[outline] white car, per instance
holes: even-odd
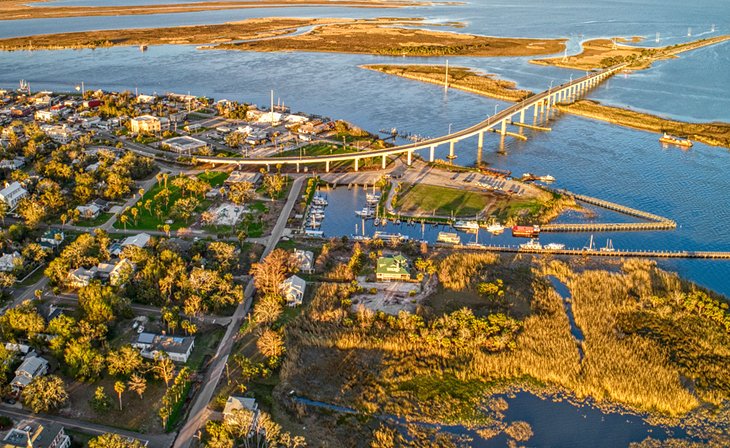
[[[143,325],[140,325],[137,329],[137,333],[140,334],[145,331],[143,330],[145,329]]]
[[[134,329],[137,329],[139,325],[139,322],[135,320],[132,325],[133,330]]]

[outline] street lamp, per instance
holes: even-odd
[[[450,136],[451,132],[453,123],[449,123],[448,128],[448,133]]]
[[[551,91],[553,84],[554,80],[551,80],[550,85],[548,91],[548,92],[552,92]]]
[[[492,115],[496,115],[497,113],[497,112],[499,105],[497,104],[495,104],[494,114]]]

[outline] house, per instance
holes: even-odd
[[[8,431],[0,445],[3,448],[68,448],[72,445],[70,436],[66,434],[63,426],[56,424],[44,424],[35,419],[31,420],[21,421],[18,425]]]
[[[0,272],[12,272],[15,268],[17,264],[22,264],[22,256],[16,251],[12,253],[6,253],[0,256]]]
[[[51,138],[55,142],[61,144],[66,144],[73,140],[79,133],[64,123],[63,125],[56,125],[52,126],[46,125],[42,125],[41,128],[49,138]]]
[[[298,276],[293,275],[280,284],[280,289],[286,301],[288,306],[297,306],[302,304],[303,299],[306,287],[306,282]]]
[[[299,267],[299,271],[308,274],[314,273],[314,253],[310,251],[307,251],[295,249],[293,255],[297,262]]]
[[[224,408],[223,415],[224,422],[227,422],[233,418],[235,411],[243,410],[247,410],[253,413],[253,418],[251,424],[251,430],[256,427],[259,414],[258,406],[255,399],[246,397],[229,396]]]
[[[0,199],[7,204],[10,210],[14,210],[17,206],[21,199],[28,195],[28,191],[24,189],[20,183],[16,181],[14,181],[1,190],[0,191]]]
[[[405,281],[410,280],[411,276],[408,270],[408,262],[406,258],[400,254],[393,257],[381,257],[377,259],[376,278],[379,281]]]
[[[21,392],[34,378],[48,374],[48,361],[41,357],[34,354],[34,353],[27,356],[16,370],[15,373],[15,377],[10,384],[13,391],[17,393]]]
[[[17,352],[25,356],[32,351],[31,347],[27,345],[18,343],[6,343],[5,345],[5,349],[9,351],[16,352]]]
[[[38,121],[48,122],[52,122],[57,120],[59,114],[58,110],[37,110],[34,114],[34,119]]]
[[[25,164],[25,158],[21,157],[16,157],[12,159],[7,159],[0,161],[0,169],[16,170],[22,168]]]
[[[81,219],[96,219],[101,213],[101,208],[95,204],[91,203],[91,204],[77,206],[76,209],[79,212]]]
[[[130,119],[130,129],[132,133],[158,133],[169,129],[169,119],[162,117],[157,117],[149,115],[144,115]]]
[[[66,283],[69,287],[75,288],[79,288],[83,287],[88,286],[91,281],[96,277],[97,269],[96,265],[89,269],[80,267],[70,272],[67,278]]]
[[[121,248],[129,246],[135,246],[143,248],[148,244],[151,238],[149,234],[145,233],[141,233],[136,235],[128,237],[124,240],[123,240],[121,244]]]
[[[138,103],[142,103],[147,104],[154,103],[157,97],[151,95],[141,94],[137,96],[137,99]]]
[[[135,348],[140,349],[140,355],[146,358],[153,359],[159,354],[166,353],[172,361],[186,363],[194,347],[194,337],[177,337],[144,332],[138,335],[136,342],[132,344]]]
[[[116,260],[109,263],[100,263],[97,267],[97,271],[96,276],[103,281],[108,281],[109,284],[113,286],[117,286],[125,281],[130,273],[134,272],[135,266],[132,262],[127,259],[119,259],[121,260]]]
[[[208,144],[201,140],[187,136],[180,137],[175,137],[162,142],[162,146],[176,152],[190,154],[198,152],[202,149],[207,148]]]
[[[58,229],[49,229],[41,236],[40,241],[40,245],[45,248],[53,249],[61,245],[65,239],[65,235],[63,231]]]
[[[249,182],[255,186],[260,182],[261,178],[261,173],[257,172],[246,172],[235,170],[230,173],[230,174],[224,182],[224,184],[228,185],[243,182]]]

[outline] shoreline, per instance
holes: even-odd
[[[648,113],[635,111],[624,107],[608,106],[593,100],[582,99],[574,103],[558,103],[554,106],[562,112],[648,132],[678,134],[708,145],[730,148],[730,123],[719,122],[701,123],[694,123],[675,120]],[[369,66],[358,66],[364,69],[376,71],[390,75],[432,84],[443,85],[443,76],[439,79],[414,75],[404,72],[411,67],[419,67],[405,64],[382,65],[386,70],[374,69]],[[490,90],[478,89],[468,85],[462,85],[450,77],[449,87],[460,90],[496,99],[514,101],[508,98],[515,95],[513,89],[502,87],[498,89]],[[495,82],[500,80],[494,79],[495,74],[481,75],[471,69],[463,67],[450,67],[450,70],[461,70],[470,71],[472,75]],[[506,83],[515,84],[509,81],[501,80]],[[530,91],[528,97],[534,94]]]
[[[0,5],[0,21],[78,17],[149,15],[224,10],[271,8],[312,7],[320,7],[324,6],[362,8],[373,8],[394,9],[408,7],[461,4],[458,2],[438,2],[411,0],[394,0],[390,3],[379,0],[343,0],[339,1],[325,0],[262,0],[258,1],[246,0],[237,1],[229,0],[223,0],[211,2],[198,2],[183,4],[175,3],[133,6],[44,6],[37,4],[48,3],[44,0],[27,2],[20,0],[9,0]]]
[[[182,45],[198,45],[200,50],[224,50],[270,52],[288,51],[401,56],[435,56],[452,55],[475,56],[530,56],[538,54],[550,54],[564,47],[565,39],[529,39],[485,36],[447,31],[439,31],[417,28],[427,24],[423,18],[395,18],[355,19],[321,18],[309,19],[269,17],[212,25],[198,25],[174,27],[106,30],[48,34],[0,39],[0,51],[24,51],[107,48],[121,46]],[[313,28],[300,34],[299,30],[307,27]],[[457,27],[458,22],[446,26]]]

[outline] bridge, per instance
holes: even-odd
[[[408,166],[412,163],[413,152],[429,149],[429,161],[434,162],[436,147],[449,144],[449,160],[455,159],[455,145],[460,141],[477,135],[478,141],[478,151],[482,151],[485,132],[494,132],[504,136],[509,135],[525,138],[520,134],[507,131],[507,125],[513,125],[523,127],[531,127],[525,121],[525,116],[531,107],[533,116],[537,118],[539,113],[543,113],[557,103],[567,100],[572,101],[583,95],[609,77],[624,69],[629,63],[622,63],[601,71],[589,73],[584,76],[531,96],[472,126],[443,136],[414,143],[376,150],[327,155],[254,158],[220,157],[212,156],[195,156],[197,162],[216,164],[224,164],[242,166],[264,166],[268,169],[273,165],[294,165],[298,173],[302,165],[325,163],[325,169],[328,173],[332,162],[350,161],[354,163],[354,170],[358,171],[361,160],[380,157],[382,161],[382,169],[386,167],[388,157],[406,154]]]

